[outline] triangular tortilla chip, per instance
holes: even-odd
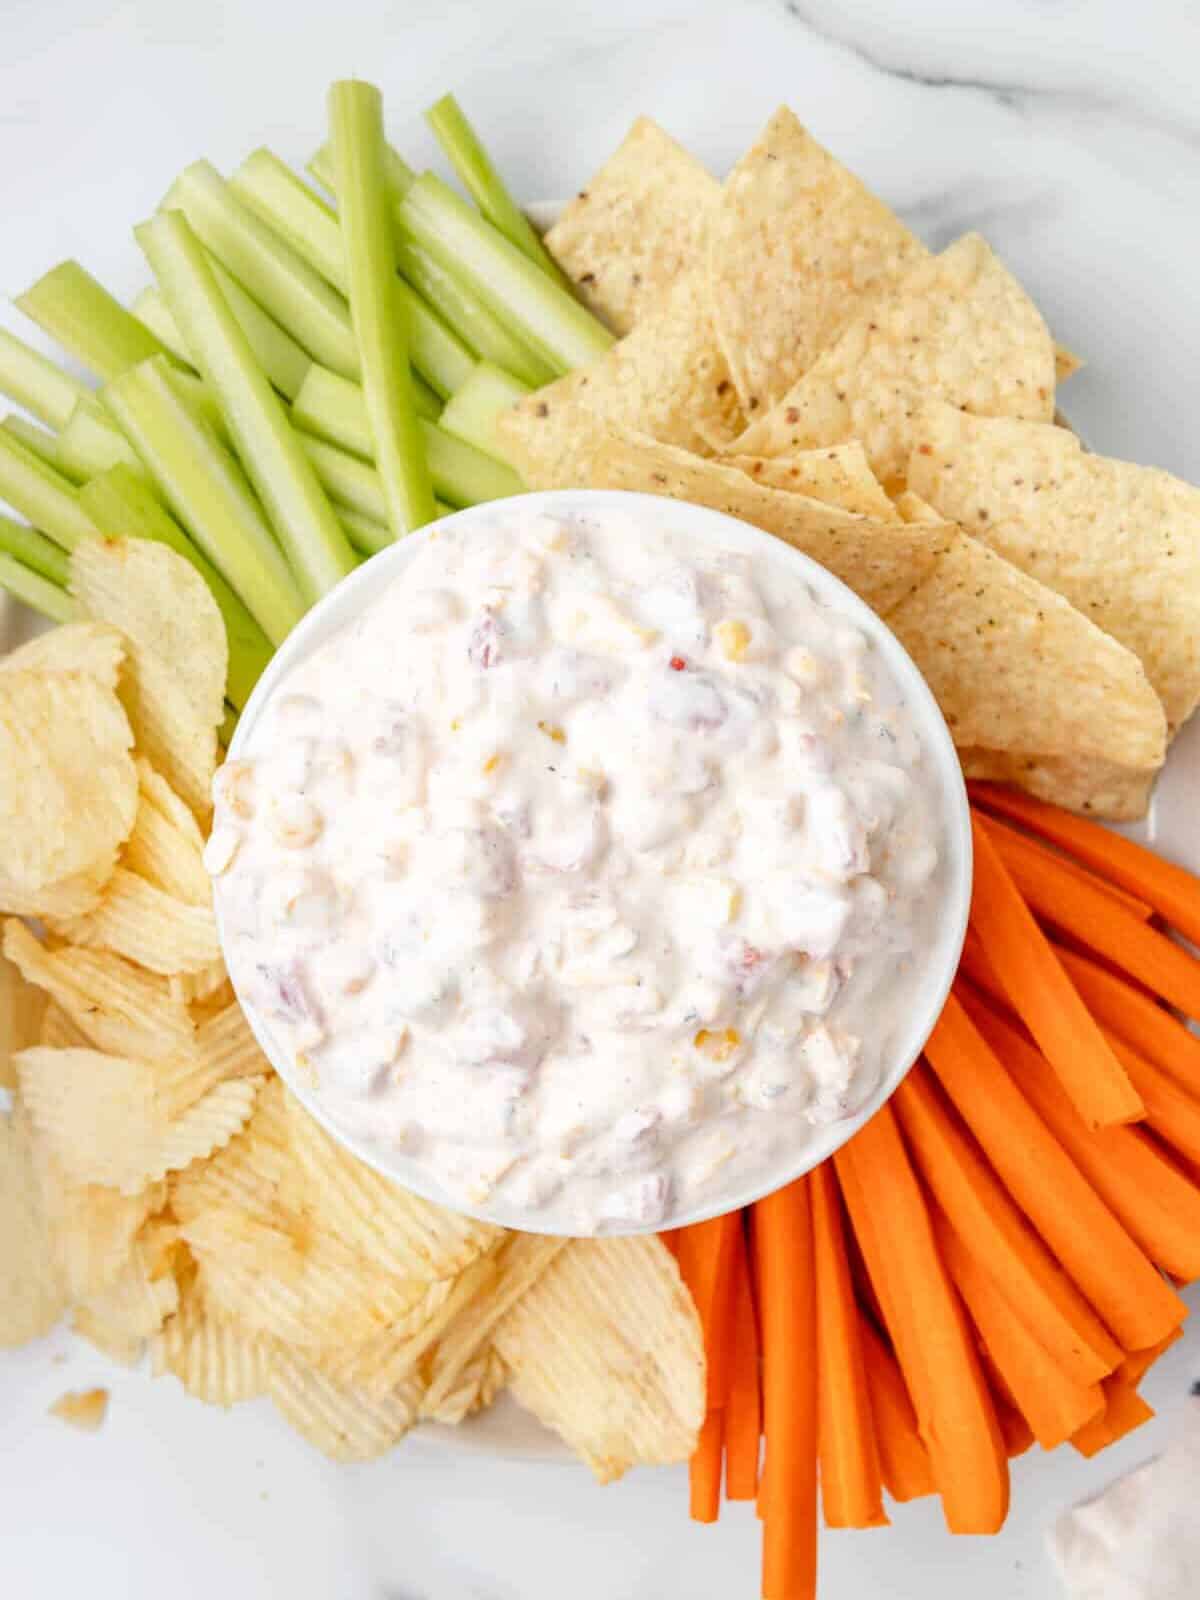
[[[865,305],[893,287],[912,264],[926,257],[925,247],[880,200],[807,133],[790,110],[782,107],[726,180],[709,230],[709,272],[714,323],[745,409],[751,414],[770,407]]]
[[[998,553],[1062,595],[1139,657],[1164,704],[1171,729],[1183,723],[1200,699],[1200,491],[1159,470],[1086,453],[1073,433],[1052,425],[974,419],[948,406],[931,406],[920,416],[917,446],[907,470],[913,488]]]
[[[755,422],[735,444],[736,452],[771,456],[861,439],[875,474],[885,482],[901,479],[913,442],[913,417],[926,397],[942,398],[977,413],[1050,421],[1054,410],[1054,347],[1038,309],[980,236],[971,234],[911,270],[897,289],[855,318],[767,416]]]
[[[616,151],[568,205],[543,239],[548,249],[573,282],[582,301],[620,336],[627,333],[664,291],[703,261],[709,216],[715,207],[721,185],[707,170],[651,119],[639,116]]]
[[[846,510],[888,521],[897,521],[897,511],[872,472],[861,444],[853,441],[839,446],[772,457],[732,455],[722,457],[723,464],[735,467],[763,485],[802,494]],[[934,513],[932,521],[942,520]]]

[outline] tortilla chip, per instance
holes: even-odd
[[[745,410],[751,414],[773,405],[865,306],[893,288],[908,268],[926,256],[925,247],[880,200],[807,133],[790,110],[782,107],[726,180],[709,230],[709,279],[714,325]]]
[[[727,446],[745,425],[726,363],[717,346],[707,307],[703,272],[697,271],[678,280],[633,331],[596,362],[530,394],[497,420],[496,431],[502,450],[532,489],[594,486],[592,467],[596,451],[610,430],[634,431],[706,455]]]
[[[1054,409],[1053,345],[1047,327],[1031,300],[979,235],[969,234],[940,254],[913,267],[896,290],[859,315],[792,387],[771,413],[753,424],[736,443],[737,452],[771,456],[861,439],[874,473],[886,483],[901,480],[915,439],[913,418],[926,397],[941,398],[979,414],[1051,421]]]
[[[1073,433],[1052,425],[974,419],[946,406],[929,406],[919,420],[918,446],[907,469],[914,489],[999,554],[1064,597],[1139,657],[1164,704],[1170,730],[1182,725],[1200,699],[1200,491],[1159,470],[1086,453]]]
[[[840,510],[805,496],[760,485],[723,461],[707,460],[644,438],[610,436],[598,455],[593,480],[594,486],[649,492],[712,507],[766,530],[813,558],[848,585],[882,615],[913,591],[931,570],[945,541],[940,527],[907,526],[896,521],[879,521]]]
[[[1086,364],[1084,360],[1066,347],[1060,344],[1055,344],[1055,371],[1056,383],[1060,385],[1065,382]]]
[[[1095,771],[1093,810],[1103,815],[1114,767],[1141,783],[1153,777],[1165,755],[1165,721],[1161,706],[1136,657],[1054,593],[957,530],[949,538],[935,572],[886,619],[930,683],[959,749],[998,751],[1011,758],[1066,759],[1077,763],[1085,776],[1071,787],[1072,803],[1090,790],[1085,773]]]
[[[805,495],[812,499],[884,521],[897,521],[897,510],[874,475],[861,444],[853,441],[828,448],[770,457],[735,455],[722,457],[723,463],[735,467],[765,486]]]
[[[1055,805],[1110,821],[1133,821],[1146,815],[1157,771],[1138,772],[1089,758],[1024,756],[1010,753],[965,748],[958,753],[965,777],[1011,784]]]
[[[616,151],[569,204],[544,238],[545,246],[574,283],[580,299],[618,335],[627,334],[662,293],[702,261],[709,220],[721,188],[708,171],[651,119],[639,116]]]

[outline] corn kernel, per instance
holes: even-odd
[[[736,1052],[742,1041],[737,1029],[729,1028],[716,1031],[701,1028],[695,1035],[693,1041],[695,1048],[715,1062],[724,1063]]]
[[[561,727],[539,720],[537,726],[544,734],[554,742],[560,744],[566,744],[566,735]]]
[[[725,620],[717,624],[714,631],[723,655],[728,659],[735,662],[741,661],[745,656],[751,640],[750,628],[742,620]]]

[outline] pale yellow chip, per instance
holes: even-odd
[[[318,1225],[338,1235],[381,1269],[399,1278],[436,1279],[456,1274],[496,1241],[501,1231],[491,1225],[442,1209],[406,1190],[356,1158],[323,1129],[294,1096],[285,1095],[292,1149],[307,1182],[305,1195],[308,1214]]]
[[[544,239],[547,248],[574,283],[580,299],[618,335],[627,334],[667,288],[704,260],[708,220],[720,194],[720,185],[704,167],[649,117],[637,117],[620,146],[565,208]]]
[[[208,1159],[172,1176],[170,1183],[171,1211],[185,1224],[212,1210],[236,1211],[260,1222],[280,1226],[299,1208],[299,1171],[292,1155],[282,1081],[269,1077],[262,1085],[253,1113],[242,1130],[225,1146]]]
[[[16,1074],[13,1059],[15,1053],[39,1041],[40,1032],[46,1008],[45,992],[26,981],[18,967],[0,955],[0,1088],[12,1090],[16,1085]]]
[[[105,1388],[94,1388],[86,1391],[67,1391],[49,1407],[49,1413],[78,1430],[86,1432],[97,1432],[106,1418],[109,1402],[109,1391]]]
[[[926,501],[910,489],[905,489],[897,495],[893,503],[902,520],[908,523],[942,523],[945,519]]]
[[[805,131],[791,111],[782,107],[726,180],[709,230],[709,276],[714,324],[747,415],[770,408],[865,306],[891,289],[911,265],[927,255],[923,245],[878,198]],[[765,453],[747,445],[745,453]]]
[[[936,569],[919,590],[889,615],[888,622],[928,680],[960,749],[989,751],[1024,760],[1064,759],[1096,774],[1096,792],[1091,809],[1110,815],[1113,767],[1142,792],[1165,758],[1166,728],[1161,706],[1137,658],[1061,598],[962,533],[953,532]],[[1087,782],[1075,781],[1069,803],[1081,807]]]
[[[72,1318],[73,1329],[123,1365],[134,1365],[145,1351],[146,1341],[161,1329],[166,1319],[176,1311],[179,1303],[178,1286],[170,1272],[153,1272],[149,1252],[138,1244],[121,1271],[105,1289],[75,1307]]]
[[[40,1202],[40,1186],[35,1168],[29,1124],[23,1113],[0,1113],[0,1347],[18,1346],[45,1334],[57,1323],[67,1305],[65,1287],[53,1253],[47,1220]]]
[[[89,621],[61,625],[34,637],[0,659],[0,670],[18,670],[48,672],[78,671],[94,678],[111,691],[116,690],[125,653],[124,641],[118,630],[103,622]]]
[[[795,452],[774,457],[731,455],[722,457],[723,463],[736,468],[763,486],[798,493],[844,510],[886,521],[896,521],[897,511],[872,471],[862,445],[855,440],[827,448]]]
[[[81,672],[0,672],[0,879],[22,898],[22,914],[37,914],[37,893],[64,880],[107,875],[134,824],[137,794],[130,725],[116,696],[96,678]]]
[[[34,1136],[33,1155],[52,1250],[71,1301],[86,1300],[107,1288],[119,1275],[133,1253],[134,1243],[147,1219],[165,1203],[165,1185],[153,1185],[129,1197],[110,1187],[73,1182],[43,1138]]]
[[[859,516],[795,493],[763,486],[722,461],[708,460],[641,438],[610,436],[599,455],[593,481],[597,486],[653,493],[712,507],[760,527],[810,556],[852,588],[868,604],[883,615],[909,594],[933,568],[944,540],[938,529]]]
[[[1165,707],[1170,730],[1180,727],[1200,699],[1200,490],[1161,471],[1084,452],[1075,434],[1054,425],[977,419],[947,406],[930,406],[922,413],[908,470],[910,485],[944,515],[956,519],[976,538],[1066,599],[1138,656]]]
[[[114,868],[114,857],[108,857],[88,870],[32,890],[19,887],[0,875],[0,908],[6,913],[17,916],[36,918],[68,918],[85,914],[95,907]]]
[[[188,1393],[205,1403],[226,1408],[266,1393],[269,1363],[273,1347],[269,1338],[216,1315],[194,1286],[183,1293],[178,1310],[148,1342],[154,1376],[175,1375]]]
[[[420,1394],[419,1385],[413,1381],[380,1400],[360,1391],[335,1384],[328,1376],[293,1352],[279,1348],[272,1355],[268,1377],[268,1393],[284,1419],[313,1446],[337,1462],[367,1461],[380,1457],[400,1441],[416,1420]]]
[[[217,760],[217,730],[223,720],[228,648],[224,624],[207,585],[191,565],[165,546],[139,539],[85,539],[71,556],[71,587],[86,614],[117,626],[126,641],[127,660],[120,691],[140,748],[198,817],[206,817],[210,808],[210,784]]]
[[[167,980],[142,970],[110,952],[44,947],[21,922],[10,920],[4,925],[4,953],[18,966],[25,978],[50,994],[82,1034],[101,1051],[153,1060],[172,1060],[194,1049],[196,1031],[186,1006],[170,996]]]
[[[571,1241],[496,1328],[494,1343],[512,1374],[511,1385],[515,1397],[549,1427],[555,1429],[605,1483],[634,1465],[684,1461],[693,1454],[705,1408],[705,1357],[699,1320],[673,1257],[657,1237]]]
[[[421,1419],[453,1426],[462,1422],[466,1417],[490,1406],[508,1382],[508,1369],[497,1351],[492,1346],[484,1346],[475,1353],[448,1390],[440,1391],[435,1398],[432,1390],[427,1391],[420,1403]]]
[[[1038,309],[979,235],[964,235],[940,255],[917,263],[891,292],[855,317],[764,417],[754,422],[735,444],[737,452],[770,457],[859,439],[877,477],[887,483],[902,481],[916,437],[915,417],[927,398],[942,399],[977,414],[1049,421],[1054,415],[1053,343]]]
[[[221,957],[213,911],[208,904],[190,904],[167,893],[128,868],[119,865],[108,880],[97,907],[80,917],[52,921],[52,931],[72,944],[85,948],[108,950],[152,972],[167,976],[210,972]],[[224,981],[223,968],[216,982]],[[190,996],[182,995],[184,1005]]]
[[[212,904],[211,880],[203,865],[202,845],[180,829],[152,800],[143,787],[141,792],[134,827],[122,857],[123,866],[163,892],[192,906],[207,907]]]
[[[137,754],[135,764],[137,769],[140,797],[155,809],[202,854],[205,836],[193,812],[168,781],[143,755]]]
[[[455,1278],[436,1280],[428,1286],[409,1312],[374,1335],[350,1345],[331,1348],[316,1358],[322,1370],[338,1383],[358,1388],[375,1397],[384,1397],[398,1385],[420,1374],[429,1352],[446,1331],[478,1298],[487,1296],[496,1280],[497,1266],[491,1255],[479,1258]]]
[[[35,1043],[59,1048],[68,1047],[87,1047],[92,1043],[57,1001],[49,999]]]
[[[530,394],[498,419],[496,427],[501,447],[530,488],[596,487],[593,465],[597,451],[611,429],[636,432],[697,452],[710,453],[728,445],[745,425],[734,388],[711,327],[702,272],[679,279],[644,316],[633,331],[596,362]]]
[[[179,1000],[190,1008],[202,1006],[218,995],[225,1001],[229,989],[228,974],[222,957],[218,956],[214,961],[192,972],[172,974],[169,979],[169,991],[174,998]]]
[[[1085,365],[1084,360],[1065,346],[1056,343],[1055,350],[1055,372],[1056,382],[1060,385],[1065,382]]]

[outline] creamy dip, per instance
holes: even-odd
[[[788,562],[710,550],[673,530],[671,504],[561,518],[514,500],[487,525],[439,529],[358,619],[293,670],[269,697],[242,756],[219,771],[207,861],[216,882],[227,960],[240,997],[261,1016],[337,1124],[414,1164],[467,1207],[498,1203],[538,1226],[582,1232],[661,1223],[743,1186],[823,1125],[853,1113],[874,1088],[930,935],[944,828],[932,762],[890,671],[857,626],[818,600]]]

